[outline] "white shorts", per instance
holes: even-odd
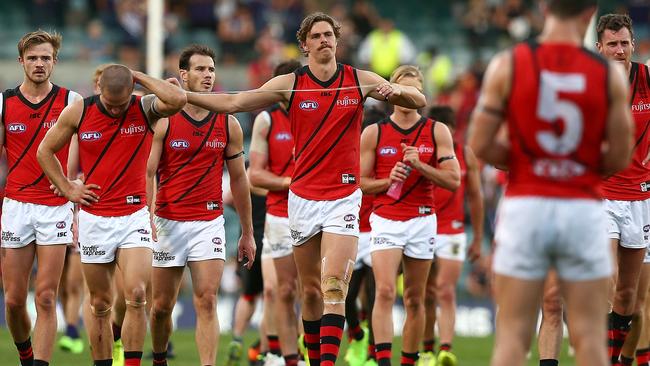
[[[22,248],[35,241],[39,245],[49,245],[68,244],[72,242],[71,226],[73,217],[73,204],[69,202],[59,206],[49,206],[22,202],[4,197],[2,208],[1,225],[2,230],[1,243],[2,248]]]
[[[355,263],[354,270],[360,269],[364,263],[367,267],[372,267],[370,254],[371,248],[371,232],[360,232],[358,243],[357,257]]]
[[[226,254],[224,219],[221,215],[213,220],[181,221],[171,220],[155,216],[154,220],[157,231],[157,242],[153,242],[153,267],[183,267],[189,262],[203,261],[216,259],[225,260]]]
[[[607,220],[604,205],[601,201],[582,199],[563,199],[531,197],[502,198],[499,209],[495,238],[496,246],[493,264],[494,271],[499,274],[527,280],[539,280],[545,277],[550,268],[555,268],[562,280],[575,281],[592,280],[611,276],[613,267],[610,248],[605,225]]]
[[[458,233],[456,234],[437,234],[436,239],[435,256],[443,259],[454,260],[462,262],[466,259],[467,245],[467,237],[466,233]]]
[[[622,247],[634,249],[647,248],[650,242],[649,238],[650,224],[650,199],[642,201],[629,201],[605,200],[605,205],[608,216],[608,233],[610,239],[618,239],[619,243]]]
[[[293,245],[298,246],[302,244],[312,237],[320,232],[322,232],[359,237],[359,214],[362,194],[359,188],[353,193],[346,197],[331,201],[321,201],[309,200],[299,197],[289,190],[288,208],[290,233],[293,240]]]
[[[370,215],[371,235],[371,252],[390,249],[401,249],[405,256],[418,259],[433,259],[436,231],[437,226],[436,221],[436,215],[430,215],[413,218],[405,221],[398,221],[386,219],[373,213]]]
[[[291,232],[289,228],[289,219],[285,217],[279,217],[266,213],[263,243],[263,248],[268,248],[270,258],[280,258],[291,255],[293,252]]]
[[[79,241],[82,263],[109,263],[114,261],[117,249],[138,248],[152,248],[151,227],[149,217],[148,207],[144,207],[139,210],[129,215],[109,217],[95,215],[82,210],[79,212]]]

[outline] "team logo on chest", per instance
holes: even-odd
[[[379,149],[379,154],[382,156],[393,156],[397,154],[397,150],[395,147],[391,146],[384,146]]]
[[[170,141],[170,146],[172,149],[179,150],[183,150],[189,148],[190,146],[189,142],[183,139],[178,139]]]
[[[635,112],[639,113],[640,112],[650,112],[650,103],[645,103],[643,102],[645,101],[641,100],[637,103],[632,105],[632,110],[633,114]]]
[[[432,154],[434,151],[434,147],[432,146],[428,146],[424,144],[421,144],[418,148],[419,153],[428,153]]]
[[[82,132],[79,136],[80,140],[83,141],[95,141],[100,139],[102,135],[100,132],[94,131],[90,131],[86,132]]]
[[[226,147],[226,143],[215,139],[215,140],[210,141],[206,141],[205,145],[207,148],[214,149],[223,149]]]
[[[304,100],[306,101],[302,101],[299,105],[299,108],[305,111],[313,111],[317,109],[318,109],[319,105],[316,101],[308,100]]]
[[[132,124],[127,127],[124,127],[120,128],[120,134],[123,135],[130,136],[137,135],[145,133],[146,129],[145,125],[140,125]]]
[[[275,135],[275,139],[278,141],[290,141],[292,138],[291,134],[287,132],[280,132]]]
[[[10,134],[11,133],[17,134],[25,132],[27,129],[26,125],[22,123],[17,122],[15,123],[9,123],[7,126],[7,130]]]
[[[339,107],[349,107],[356,106],[360,103],[358,98],[351,98],[348,96],[346,96],[342,99],[340,99],[336,101],[336,105]]]

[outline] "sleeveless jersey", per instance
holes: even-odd
[[[222,181],[225,149],[229,141],[228,122],[228,116],[224,114],[209,113],[202,121],[197,121],[191,118],[184,110],[169,118],[168,130],[164,139],[162,153],[158,169],[158,191],[156,199],[156,215],[167,219],[180,221],[213,220],[223,214],[222,199]]]
[[[288,177],[292,175],[294,166],[293,151],[293,138],[291,132],[291,126],[287,112],[279,104],[267,110],[270,116],[270,124],[267,138],[268,144],[268,170],[277,176]],[[267,212],[275,216],[282,217],[288,217],[288,189],[281,191],[269,191],[267,195],[266,202]]]
[[[5,145],[7,153],[7,164],[6,197],[23,202],[52,206],[58,206],[66,203],[68,199],[56,196],[50,188],[50,183],[38,162],[36,156],[37,149],[47,132],[56,122],[63,109],[71,102],[73,97],[81,98],[79,95],[54,84],[49,94],[39,104],[33,104],[24,97],[18,87],[6,91],[0,95],[2,106],[0,110],[4,127]],[[66,175],[69,144],[66,144],[56,155],[62,166]]]
[[[128,108],[122,116],[112,117],[101,103],[99,94],[84,99],[84,109],[78,131],[80,165],[85,178],[85,184],[98,184],[101,188],[95,192],[101,197],[98,202],[88,206],[80,206],[84,210],[95,215],[111,217],[130,215],[146,205],[146,166],[151,144],[152,136],[139,96],[132,96]]]
[[[289,105],[289,115],[292,133],[295,143],[295,166],[290,189],[295,194],[308,200],[335,200],[348,196],[358,189],[360,168],[360,138],[363,109],[363,96],[358,82],[357,71],[352,66],[337,64],[337,70],[329,81],[319,81],[306,66],[295,71],[295,83]],[[342,90],[327,90],[335,88],[347,88]],[[302,91],[306,89],[313,91]]]
[[[465,190],[467,179],[467,168],[465,158],[465,146],[461,143],[454,143],[455,154],[460,167],[460,175],[461,173],[460,185],[455,191],[451,191],[438,186],[434,186],[434,196],[437,219],[437,234],[456,234],[464,232],[464,206]]]
[[[650,138],[648,129],[650,125],[650,78],[648,66],[633,62],[630,70],[631,102],[631,108],[635,123],[635,145],[631,163],[626,169],[610,177],[603,182],[604,197],[608,199],[629,201],[636,200],[645,200],[650,198],[650,168],[641,164],[649,152],[650,144]]]
[[[506,109],[511,149],[509,159],[509,181],[505,194],[509,196],[532,196],[599,199],[601,195],[600,185],[602,179],[600,175],[601,144],[604,139],[609,106],[608,89],[608,65],[604,58],[583,48],[566,44],[549,44],[521,43],[513,48],[513,72],[511,92]]]
[[[403,159],[401,143],[418,147],[420,160],[430,165],[436,165],[436,147],[434,135],[434,127],[436,122],[422,116],[419,121],[408,130],[403,130],[388,118],[378,123],[378,138],[376,150],[375,169],[375,179],[381,179],[388,178],[395,164]],[[386,219],[404,221],[420,216],[432,215],[435,211],[433,193],[433,183],[421,175],[416,169],[412,169],[403,185],[400,197],[396,200],[386,195],[386,192],[377,195],[374,202],[373,212]]]
[[[369,222],[369,218],[372,212],[375,195],[364,194],[362,197],[362,201],[359,216],[359,232],[371,232],[371,227]]]

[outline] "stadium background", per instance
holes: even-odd
[[[369,69],[373,42],[363,42],[379,30],[395,32],[401,39],[400,47],[395,49],[403,63],[418,64],[425,75],[425,88],[429,104],[448,104],[455,110],[458,124],[457,139],[463,139],[469,117],[476,103],[482,74],[488,60],[496,51],[538,34],[543,22],[537,1],[515,0],[406,0],[344,1],[321,0],[165,0],[160,36],[163,40],[161,52],[161,77],[178,76],[178,57],[181,49],[192,42],[210,45],[218,53],[216,92],[255,88],[270,78],[274,66],[282,60],[301,57],[294,36],[303,16],[314,11],[324,11],[338,19],[343,27],[337,54],[337,61]],[[149,5],[146,0],[0,0],[0,90],[15,87],[23,79],[22,69],[17,62],[17,42],[24,33],[36,29],[55,30],[63,34],[63,44],[52,80],[85,96],[92,95],[91,79],[95,68],[102,63],[117,62],[139,70],[147,71],[147,13]],[[486,206],[486,232],[483,258],[473,265],[466,264],[458,288],[459,304],[457,332],[464,337],[484,337],[466,344],[478,349],[475,363],[466,359],[465,365],[487,364],[493,328],[493,311],[489,296],[490,286],[487,272],[494,211],[500,192],[500,175],[493,169],[484,166],[482,173]],[[221,329],[225,335],[231,326],[232,312],[239,288],[233,257],[239,233],[237,217],[231,208],[226,213],[227,246],[230,259],[223,277],[219,305]],[[650,58],[650,0],[605,1],[599,1],[599,12],[629,12],[634,22],[636,49],[634,60],[644,62]],[[176,325],[181,329],[193,327],[194,317],[188,285],[183,289],[175,315]],[[253,114],[244,113],[237,115],[249,141]],[[394,309],[396,330],[401,330],[403,312],[399,303]],[[10,341],[5,327],[0,333],[3,345]],[[6,167],[0,166],[0,183],[3,187]],[[4,324],[4,310],[0,314],[0,324]],[[254,318],[254,326],[259,320],[259,311]],[[184,330],[189,342],[191,330]],[[463,361],[463,349],[456,347]],[[194,348],[186,351],[194,356]]]

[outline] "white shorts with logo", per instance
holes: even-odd
[[[405,256],[418,259],[433,259],[437,224],[436,223],[436,214],[412,218],[405,221],[399,221],[387,219],[373,213],[370,215],[371,235],[371,252],[390,249],[401,249]]]
[[[275,259],[287,256],[292,255],[293,251],[291,232],[289,228],[289,219],[285,217],[280,217],[266,213],[263,243],[263,248],[268,248],[270,257]]]
[[[435,256],[439,258],[463,262],[466,258],[467,246],[467,237],[466,233],[459,233],[455,234],[437,234],[436,239]]]
[[[372,267],[371,258],[370,252],[371,252],[371,232],[360,232],[359,236],[358,245],[357,255],[355,263],[354,270],[360,269],[364,263],[367,267]]]
[[[610,239],[618,239],[619,243],[622,247],[634,249],[647,248],[650,243],[649,237],[650,233],[650,200],[636,201],[604,200],[608,216],[608,233]]]
[[[359,214],[362,194],[359,188],[355,192],[348,196],[340,199],[328,201],[318,201],[305,199],[300,197],[289,191],[288,207],[289,219],[289,227],[294,246],[298,246],[302,244],[312,237],[320,232],[322,232],[359,237]]]
[[[147,206],[129,215],[108,217],[95,215],[82,210],[79,214],[79,243],[82,263],[109,263],[114,261],[117,249],[140,248],[152,248],[151,226]]]
[[[69,202],[59,206],[51,206],[22,202],[5,197],[3,201],[1,221],[2,234],[1,239],[1,247],[6,248],[22,248],[35,241],[39,245],[49,245],[68,244],[72,242],[71,226],[73,217],[73,204]]]
[[[155,216],[154,221],[157,231],[157,242],[153,242],[153,267],[183,267],[189,262],[203,261],[216,259],[225,260],[226,256],[226,245],[224,223],[224,217],[220,216],[212,220],[182,221],[172,220]]]
[[[613,266],[610,247],[605,226],[607,220],[604,204],[600,201],[584,199],[564,199],[533,197],[505,197],[500,203],[495,237],[496,245],[493,266],[495,273],[527,280],[539,280],[545,277],[550,268],[555,268],[562,279],[570,281],[583,281],[608,277],[612,274]]]

